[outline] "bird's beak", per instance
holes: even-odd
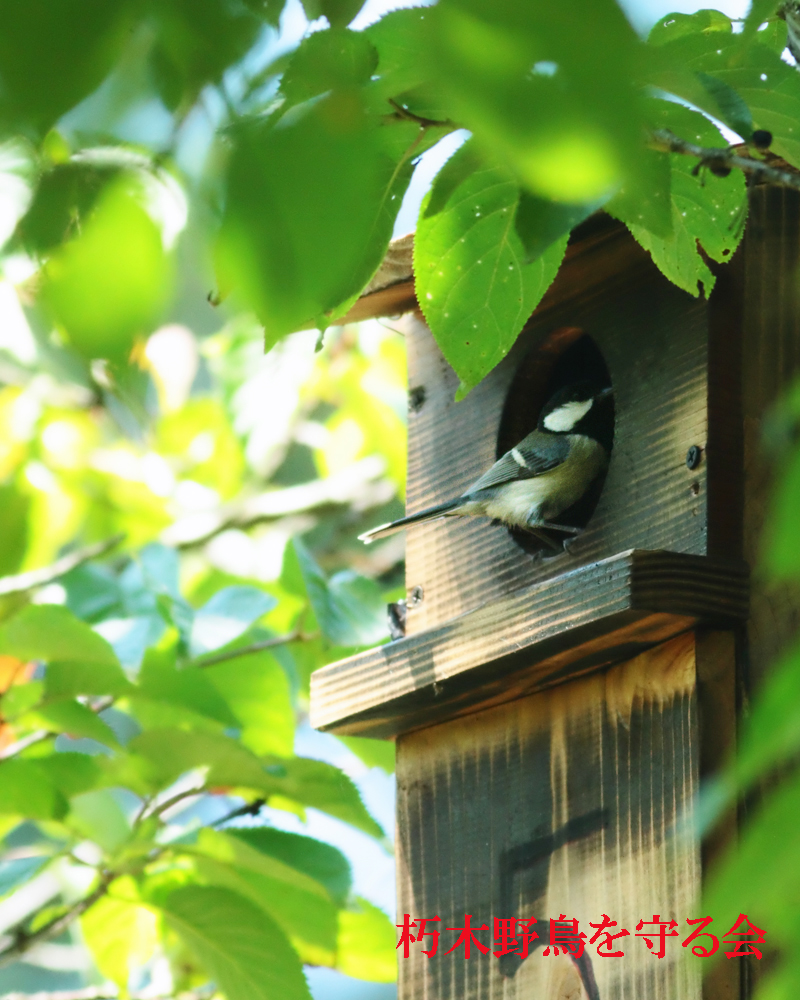
[[[614,388],[609,386],[603,389],[594,397],[597,402],[606,398],[614,393]]]

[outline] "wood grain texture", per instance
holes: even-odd
[[[699,968],[683,964],[686,918],[695,916],[700,875],[698,846],[691,835],[691,808],[698,781],[697,722],[693,636],[687,634],[598,675],[405,736],[398,741],[398,910],[415,918],[439,916],[442,935],[438,954],[429,958],[420,953],[427,944],[412,945],[409,959],[400,958],[399,1000],[645,1000],[700,1000]],[[537,949],[526,959],[479,954],[466,961],[461,950],[445,956],[457,935],[445,928],[463,926],[465,912],[473,915],[472,925],[488,925],[477,937],[492,946],[493,918],[535,918],[546,945],[549,918],[577,918],[589,938],[604,912],[631,934],[620,941],[624,958],[599,958],[595,946],[588,946],[582,964]],[[635,934],[639,919],[651,920],[654,914],[677,920],[684,935],[667,941],[666,957],[657,960]]]
[[[747,614],[747,575],[741,566],[678,553],[630,551],[571,571],[562,576],[515,592],[438,627],[368,651],[316,671],[311,678],[311,722],[314,727],[336,732],[385,738],[545,688],[590,671],[596,671],[703,622],[725,624],[741,621]]]
[[[423,601],[409,610],[407,633],[426,630],[509,592],[630,548],[663,549],[701,555],[710,554],[707,510],[708,462],[691,472],[685,462],[688,447],[699,444],[705,454],[709,433],[708,376],[709,326],[707,305],[670,285],[625,230],[612,223],[572,246],[558,277],[507,358],[461,402],[454,403],[457,380],[418,313],[405,317],[410,387],[425,389],[425,404],[409,416],[408,513],[457,496],[495,460],[499,426],[509,387],[528,352],[539,352],[535,361],[546,375],[554,363],[553,340],[563,328],[580,328],[593,339],[605,359],[615,391],[616,420],[613,453],[600,501],[586,529],[571,544],[568,553],[542,561],[521,550],[504,527],[479,519],[454,519],[417,526],[407,531],[406,579],[408,589],[422,587]],[[729,554],[735,543],[724,530],[716,536],[716,554]],[[529,399],[534,422],[544,398]],[[723,461],[716,466],[723,473],[729,466]]]

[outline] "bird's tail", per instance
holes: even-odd
[[[389,535],[410,525],[436,519],[445,516],[460,506],[463,502],[462,497],[451,501],[428,508],[416,514],[410,515],[389,523],[381,525],[358,536],[366,545],[375,540]]]

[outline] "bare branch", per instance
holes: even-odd
[[[739,155],[730,148],[703,147],[679,138],[667,129],[658,129],[652,133],[650,147],[663,151],[692,156],[698,158],[700,166],[707,166],[712,169],[729,170],[733,168],[739,169],[755,178],[770,184],[789,187],[800,190],[800,174],[776,168],[763,161]]]
[[[18,929],[7,946],[0,951],[0,967],[7,965],[21,957],[39,942],[56,937],[60,934],[96,902],[107,894],[110,883],[116,875],[104,871],[97,886],[93,891],[70,907],[66,912],[50,921],[31,934]]]
[[[366,457],[348,468],[327,478],[281,489],[266,491],[228,506],[182,518],[162,532],[161,541],[165,544],[185,549],[203,544],[229,528],[247,529],[256,525],[299,514],[313,512],[337,505],[351,505],[358,510],[364,510],[387,502],[395,493],[395,487],[383,477],[386,466],[385,460],[376,455]]]
[[[6,596],[27,591],[53,582],[73,569],[92,559],[104,554],[119,544],[124,538],[124,534],[119,534],[100,542],[79,549],[63,557],[47,567],[12,576],[0,577],[0,596]]]
[[[38,730],[5,747],[0,753],[0,761],[17,755],[29,747],[50,737],[56,734],[48,730]]]
[[[319,633],[307,634],[297,630],[290,633],[255,642],[251,644],[194,660],[191,665],[202,668],[211,666],[254,653],[284,645],[297,641],[310,641],[318,637]]]

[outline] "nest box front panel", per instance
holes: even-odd
[[[587,376],[610,382],[614,390],[610,429],[613,442],[609,466],[599,495],[588,499],[590,510],[572,512],[583,529],[560,555],[531,552],[525,538],[513,538],[505,527],[482,518],[452,518],[407,528],[406,578],[409,595],[408,634],[430,628],[521,588],[629,549],[661,549],[700,555],[709,555],[708,455],[709,415],[709,308],[668,282],[624,229],[609,227],[571,247],[558,278],[505,360],[460,403],[453,400],[459,383],[418,312],[406,318],[410,398],[407,509],[408,514],[459,495],[502,454],[534,428],[542,405],[554,389]],[[717,469],[731,465],[717,453]]]
[[[697,702],[694,637],[686,634],[604,673],[400,737],[397,766],[398,920],[439,917],[425,927],[440,934],[434,955],[432,935],[410,945],[407,959],[399,950],[400,998],[435,1000],[564,1000],[617,1000],[624,997],[701,1000],[700,969],[684,961],[683,941],[691,930],[685,920],[699,916],[700,851],[692,836],[675,836],[675,819],[689,820],[698,784]],[[563,915],[586,934],[585,949],[575,959],[548,949],[550,921]],[[664,958],[658,958],[637,933],[639,920],[676,920],[680,937],[667,938]],[[507,954],[496,937],[495,919],[528,922],[537,935],[524,957],[520,924]],[[628,930],[611,948],[625,957],[602,957],[590,923],[599,925],[604,914],[618,923],[611,933]],[[473,944],[467,961],[463,945],[453,949],[468,913],[483,949]]]

